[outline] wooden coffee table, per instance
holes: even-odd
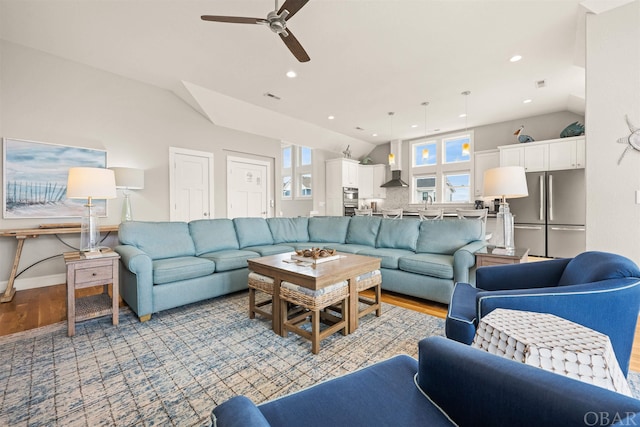
[[[356,286],[356,277],[380,268],[380,258],[343,253],[339,253],[341,258],[308,266],[290,262],[292,253],[286,253],[251,259],[248,260],[249,269],[257,273],[274,278],[274,287],[272,309],[272,329],[279,335],[283,334],[281,321],[280,304],[280,282],[285,281],[313,290],[317,290],[344,280],[349,281],[349,334],[358,328],[358,292]]]

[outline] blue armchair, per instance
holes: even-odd
[[[476,288],[467,283],[459,283],[455,286],[450,303],[445,328],[447,337],[469,345],[473,340],[479,320],[495,309],[500,308],[549,313],[562,317],[608,335],[623,373],[627,375],[640,304],[640,270],[634,262],[620,255],[593,251],[582,253],[573,258],[499,266],[481,267],[476,270]]]

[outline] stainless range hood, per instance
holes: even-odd
[[[393,170],[392,173],[392,179],[386,183],[380,186],[385,188],[394,187],[408,187],[408,184],[401,180],[401,170]]]

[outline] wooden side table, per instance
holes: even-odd
[[[476,259],[476,267],[497,265],[512,264],[525,263],[527,260],[529,249],[527,248],[516,248],[511,251],[507,251],[503,248],[499,248],[491,246],[488,246],[475,253]]]
[[[75,332],[75,323],[81,321],[111,314],[113,325],[118,325],[119,319],[119,275],[118,265],[120,257],[117,253],[109,251],[98,258],[86,258],[81,252],[73,252],[63,253],[67,269],[67,302],[68,336],[73,336]],[[74,290],[103,285],[103,293],[76,299]],[[108,284],[112,284],[112,297],[108,296]]]

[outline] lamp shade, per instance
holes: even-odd
[[[72,199],[87,199],[90,197],[94,199],[110,199],[117,198],[114,171],[104,168],[78,167],[74,167],[69,169],[67,185],[67,198]]]
[[[108,169],[113,171],[115,175],[116,188],[121,188],[133,190],[137,190],[144,189],[144,170],[135,168],[119,167],[112,167]]]
[[[484,183],[483,192],[484,197],[500,197],[504,199],[525,197],[528,196],[528,191],[524,167],[517,166],[508,166],[489,169],[485,171],[483,185]]]

